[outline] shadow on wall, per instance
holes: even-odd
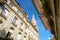
[[[6,35],[6,31],[3,29],[1,30],[0,31],[0,40],[3,40],[4,39]]]
[[[3,30],[0,30],[0,40],[14,40],[9,38],[8,37],[9,35],[9,31],[7,34],[4,28]]]

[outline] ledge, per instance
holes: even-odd
[[[5,19],[7,20],[6,16],[4,16],[1,12],[0,15],[1,16]]]

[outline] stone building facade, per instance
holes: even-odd
[[[30,21],[26,15],[23,10],[16,1],[17,0],[1,0],[3,1],[0,0],[0,40],[39,40],[38,30],[34,27],[33,23]]]

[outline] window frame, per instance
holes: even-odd
[[[15,16],[12,22],[13,25],[17,26],[16,21],[17,23],[18,18]],[[16,18],[16,19],[15,20],[15,18]]]

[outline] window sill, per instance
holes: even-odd
[[[2,14],[1,12],[0,15],[1,16],[5,19],[7,20],[7,17]]]
[[[17,26],[17,25],[13,23],[12,23],[16,28]]]

